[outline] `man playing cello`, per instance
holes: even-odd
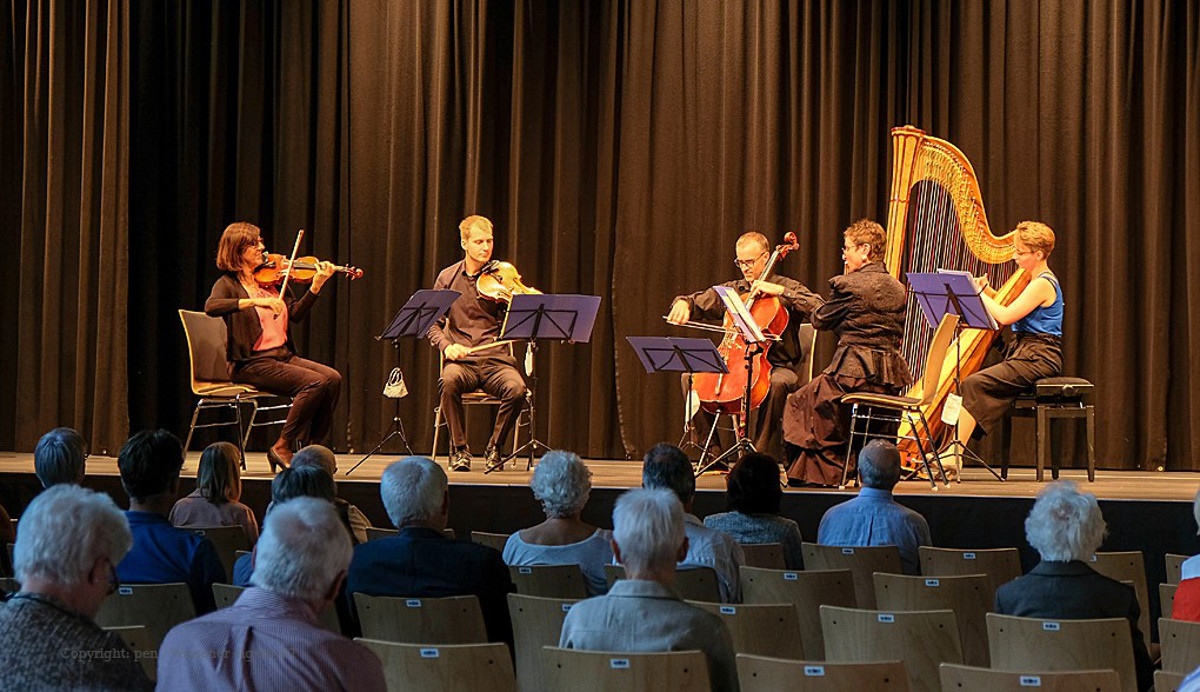
[[[788,394],[797,388],[799,380],[797,372],[806,357],[797,335],[800,323],[806,321],[809,314],[823,303],[822,299],[796,280],[775,273],[769,276],[762,276],[772,250],[764,234],[752,231],[743,234],[737,239],[735,264],[742,274],[742,278],[721,284],[741,293],[752,293],[754,297],[775,295],[790,313],[787,327],[767,353],[767,360],[772,365],[769,390],[756,418],[753,443],[756,450],[781,458],[782,449],[779,433],[784,405]],[[672,324],[683,325],[692,318],[720,323],[725,313],[724,305],[714,288],[709,288],[696,293],[676,297],[667,319]],[[715,419],[711,413],[701,412],[710,429]]]

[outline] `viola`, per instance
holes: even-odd
[[[254,271],[254,277],[258,283],[270,285],[277,284],[289,275],[292,281],[302,283],[311,283],[318,270],[318,258],[310,256],[302,257],[290,260],[282,254],[270,253],[265,253],[263,260]],[[346,274],[353,280],[361,278],[364,272],[355,266],[334,266],[335,272]]]
[[[522,294],[543,294],[539,290],[525,285],[522,281],[522,277],[513,265],[507,262],[492,260],[484,266],[476,284],[477,290],[481,296],[493,301],[509,304],[513,295]]]
[[[744,396],[747,386],[747,358],[753,359],[753,381],[749,382],[750,394],[750,410],[757,408],[768,395],[772,365],[766,360],[769,349],[786,328],[788,323],[788,313],[775,295],[754,299],[747,292],[739,296],[767,339],[755,348],[748,344],[734,324],[731,316],[726,314],[722,329],[725,335],[718,349],[725,361],[729,373],[697,373],[694,377],[693,386],[700,400],[701,407],[711,413],[742,414]],[[799,246],[795,233],[788,232],[784,237],[784,243],[775,247],[759,279],[765,281],[779,261]]]

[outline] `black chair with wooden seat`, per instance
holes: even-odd
[[[1054,420],[1065,419],[1084,419],[1086,428],[1088,482],[1095,482],[1094,407],[1084,402],[1084,397],[1092,393],[1094,385],[1087,380],[1075,377],[1054,377],[1038,380],[1032,389],[1018,398],[1014,406],[1013,416],[1029,416],[1035,418],[1037,453],[1036,481],[1042,482],[1047,461],[1051,461],[1051,474],[1053,479],[1059,479],[1059,459],[1051,454],[1051,425]],[[1001,476],[1007,479],[1008,461],[1007,457],[1002,463]]]
[[[180,309],[179,313],[184,330],[189,352],[191,390],[199,399],[193,412],[184,446],[185,453],[196,429],[236,426],[238,430],[235,441],[242,453],[242,464],[245,468],[244,449],[254,428],[283,424],[292,403],[291,397],[263,392],[250,385],[234,383],[231,379],[231,367],[226,357],[227,328],[223,319],[208,316],[204,313]],[[234,420],[196,424],[202,410],[233,409]],[[284,417],[263,421],[258,420],[259,413],[282,410]],[[251,406],[250,423],[243,428],[242,405]]]
[[[465,392],[461,396],[464,407],[477,406],[494,406],[498,407],[502,404],[502,400],[492,396],[481,389],[470,392]],[[440,432],[443,427],[448,427],[448,423],[445,421],[439,399],[439,403],[434,408],[434,424],[432,448],[430,456],[435,463],[439,456],[438,452]],[[519,442],[521,426],[528,426],[528,410],[530,394],[527,390],[525,403],[513,431],[512,449],[516,450],[520,448]],[[439,361],[439,386],[438,390],[440,393],[440,374],[445,364],[444,356],[440,356]],[[508,347],[509,355],[514,355],[511,343]],[[453,449],[449,449],[448,456],[452,456]]]

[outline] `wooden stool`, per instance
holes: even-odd
[[[1037,461],[1036,480],[1042,482],[1047,459],[1050,458],[1052,479],[1059,479],[1059,462],[1057,457],[1051,458],[1051,422],[1056,419],[1084,419],[1086,426],[1088,481],[1095,482],[1094,435],[1094,406],[1083,403],[1083,397],[1094,389],[1094,385],[1085,379],[1073,377],[1054,377],[1038,380],[1032,389],[1018,398],[1015,404],[1014,416],[1031,416],[1036,418]],[[1002,477],[1007,478],[1008,459],[1004,459],[1001,470]]]

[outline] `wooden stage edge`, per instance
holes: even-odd
[[[1099,500],[1173,501],[1191,503],[1200,485],[1200,473],[1097,470],[1095,483],[1088,483],[1084,469],[1063,469],[1060,478],[1078,482],[1083,490],[1095,494]],[[1032,498],[1047,483],[1036,482],[1034,469],[1026,467],[1010,468],[1007,482],[999,482],[984,468],[972,465],[961,474],[962,481],[932,490],[928,482],[906,481],[898,485],[896,493],[903,496],[1006,498]],[[525,470],[526,458],[509,462],[504,471],[484,475],[482,458],[476,458],[470,472],[447,473],[453,486],[528,486],[532,472]],[[640,461],[585,459],[593,474],[593,486],[598,489],[620,490],[640,486]],[[377,484],[385,467],[400,457],[396,455],[379,455],[370,458],[351,474],[346,473],[360,460],[361,454],[338,454],[339,467],[336,477],[338,484],[359,483]],[[34,469],[32,453],[0,452],[0,474],[32,474]],[[250,452],[247,456],[248,469],[244,474],[245,481],[266,480],[272,478],[264,452]],[[116,458],[92,455],[87,462],[87,475],[119,476]],[[706,474],[697,480],[698,491],[724,492],[725,482],[722,474]],[[183,472],[184,478],[195,478],[200,452],[192,451],[187,456]],[[854,492],[853,487],[845,490],[788,489],[788,495],[813,493],[828,494]],[[1046,482],[1051,480],[1048,468],[1045,474]],[[447,462],[443,456],[439,461],[444,468]]]

